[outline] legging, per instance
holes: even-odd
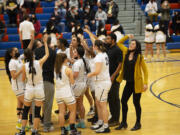
[[[140,106],[141,93],[136,94],[134,88],[134,82],[126,82],[126,84],[123,92],[121,101],[122,105],[122,113],[123,117],[122,121],[123,123],[127,123],[127,117],[128,107],[127,103],[131,95],[133,94],[133,102],[135,107],[136,113],[136,122],[140,123],[141,115],[141,104]]]

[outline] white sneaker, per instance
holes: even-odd
[[[96,130],[102,127],[103,125],[104,124],[100,125],[99,125],[97,121],[95,124],[91,126],[92,131],[93,130]]]
[[[87,116],[90,116],[95,114],[94,108],[92,107],[91,107],[89,112],[88,112]]]

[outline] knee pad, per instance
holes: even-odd
[[[17,111],[20,111],[16,114],[19,115],[23,114],[22,113],[23,108],[22,110],[22,108],[17,108]]]
[[[35,118],[40,118],[40,114],[41,108],[40,106],[35,106]]]
[[[27,120],[28,118],[28,114],[30,107],[31,106],[26,106],[24,105],[23,113],[22,118],[23,120]]]

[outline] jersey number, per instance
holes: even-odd
[[[108,57],[105,57],[106,63],[106,65],[109,65],[109,61]]]

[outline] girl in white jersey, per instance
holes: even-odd
[[[58,41],[58,45],[57,48],[58,46],[57,54],[60,53],[65,53],[66,54],[68,59],[70,59],[70,51],[68,41],[66,39],[62,38],[63,39],[59,39]]]
[[[74,50],[74,58],[77,59],[74,63],[72,67],[75,80],[75,86],[74,84],[73,89],[77,102],[77,109],[80,115],[81,120],[80,121],[77,126],[77,127],[81,128],[85,128],[85,124],[84,120],[85,116],[85,109],[83,103],[83,96],[85,92],[86,88],[86,83],[87,79],[85,74],[89,72],[87,68],[86,62],[85,61],[83,57],[85,52],[83,47],[82,46],[78,46],[77,49]]]
[[[147,59],[148,53],[149,51],[151,54],[151,59],[153,59],[153,50],[154,36],[154,32],[153,25],[152,25],[150,20],[148,19],[147,18],[146,23],[147,23],[145,27],[145,37],[144,41],[146,45],[145,52],[145,59]]]
[[[66,111],[66,105],[70,113],[69,120],[70,126],[70,134],[73,135],[77,135],[81,133],[77,131],[75,127],[76,117],[76,101],[71,86],[74,85],[74,81],[73,74],[72,70],[68,67],[68,62],[67,55],[63,53],[58,53],[56,57],[55,65],[56,79],[56,100],[60,111],[59,114],[59,124],[61,128],[61,135],[67,135],[67,131],[64,126],[65,122],[64,116]]]
[[[155,36],[156,41],[157,53],[157,61],[159,61],[160,53],[160,47],[161,47],[163,52],[164,58],[165,61],[166,59],[166,46],[165,48],[166,40],[166,33],[165,35],[166,29],[162,21],[160,21],[159,24],[156,25],[154,29],[154,30],[156,33],[156,38]]]
[[[27,49],[24,52],[24,56],[26,61],[27,61],[25,65],[24,65],[22,69],[23,80],[24,82],[27,77],[26,89],[24,99],[24,108],[22,118],[22,128],[20,132],[18,133],[15,134],[17,135],[25,135],[25,127],[27,123],[27,119],[29,110],[32,102],[34,99],[35,103],[35,115],[33,128],[32,135],[41,135],[37,132],[38,124],[39,126],[40,114],[41,106],[43,102],[44,98],[43,80],[42,75],[42,67],[44,63],[47,59],[49,55],[49,52],[47,44],[47,38],[48,37],[44,38],[45,50],[45,56],[41,59],[37,61],[38,60],[34,60],[33,50]]]
[[[96,133],[109,133],[110,131],[108,124],[108,118],[107,101],[108,93],[110,89],[111,85],[111,83],[109,71],[109,62],[107,54],[106,55],[105,50],[103,42],[99,40],[96,40],[93,46],[93,50],[97,53],[96,57],[94,58],[95,66],[95,71],[88,74],[87,77],[89,78],[94,76],[96,77],[95,82],[95,90],[96,104],[98,112],[98,121],[90,128],[96,131]],[[104,125],[103,123],[104,121]]]
[[[17,112],[18,122],[16,126],[17,129],[21,128],[21,115],[23,106],[24,98],[24,93],[25,85],[23,81],[22,80],[22,69],[23,63],[21,59],[19,58],[20,54],[21,53],[19,53],[17,48],[13,48],[10,50],[10,54],[12,58],[11,59],[9,63],[9,69],[11,76],[11,81],[12,89],[15,94],[17,98]]]

